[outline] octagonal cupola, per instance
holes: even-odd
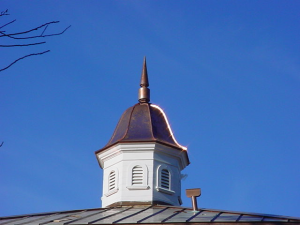
[[[136,204],[151,205],[158,204],[177,205],[181,205],[181,172],[189,163],[186,146],[185,148],[177,142],[174,136],[166,116],[162,109],[158,106],[150,103],[150,94],[146,60],[144,60],[138,98],[139,102],[126,110],[122,115],[109,142],[102,148],[95,153],[100,166],[103,170],[103,186],[102,207],[121,205],[129,205]]]

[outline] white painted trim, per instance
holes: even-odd
[[[174,191],[170,190],[160,187],[156,187],[156,190],[167,194],[172,195],[175,193]]]
[[[149,186],[127,186],[126,188],[130,190],[147,190],[151,187]]]
[[[118,168],[113,168],[108,172],[108,176],[106,180],[107,181],[106,186],[106,190],[108,190],[104,195],[107,197],[118,192],[119,188],[119,173]],[[115,173],[115,188],[111,190],[109,190],[109,178],[110,174],[114,171]]]
[[[179,169],[183,170],[187,165],[188,167],[188,163],[187,159],[183,153],[185,150],[180,151],[180,150],[172,148],[168,146],[163,145],[159,143],[156,143],[155,148],[155,152],[157,152],[161,154],[163,154],[170,157],[175,158],[177,159],[181,168]]]
[[[138,162],[132,162],[128,168],[127,173],[129,175],[127,181],[127,186],[126,188],[130,190],[146,190],[150,188],[148,185],[148,168],[144,163]],[[141,166],[143,170],[143,178],[142,185],[132,185],[132,174],[133,168],[136,166]]]
[[[119,188],[116,188],[110,191],[105,194],[103,194],[107,197],[111,195],[116,193],[117,191],[118,193]]]
[[[176,192],[172,190],[172,179],[173,173],[172,175],[172,170],[169,166],[165,165],[159,165],[157,168],[156,185],[156,189],[157,191],[172,195]],[[169,180],[169,189],[163,188],[161,185],[161,173],[163,169],[169,170],[168,171],[170,175]]]
[[[142,143],[119,143],[109,148],[97,153],[97,158],[101,167],[104,169],[103,183],[102,206],[105,207],[117,202],[130,201],[144,202],[161,200],[167,204],[176,205],[179,203],[178,196],[180,196],[180,172],[188,163],[186,155],[184,150],[181,151],[172,147],[155,142]],[[110,190],[108,189],[109,175],[113,169],[116,173],[116,185],[114,189]],[[169,172],[169,179],[170,185],[161,185],[160,179],[166,179],[161,176],[161,171],[166,168]],[[136,182],[132,186],[132,169],[136,166],[140,166],[139,170],[134,171],[134,175],[137,175]],[[143,173],[143,180],[139,176]]]
[[[123,152],[135,152],[146,151],[157,152],[157,151],[161,153],[177,159],[180,163],[181,170],[183,170],[188,164],[188,163],[187,159],[183,153],[185,150],[180,151],[180,150],[164,145],[163,145],[159,143],[152,142],[146,143],[148,142],[144,143],[120,143],[105,150],[98,153],[97,154],[97,159],[101,168],[104,168],[104,162],[105,162],[115,157]]]

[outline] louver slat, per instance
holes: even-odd
[[[168,170],[164,169],[161,171],[161,187],[166,189],[170,189],[170,175]]]
[[[115,187],[116,180],[116,176],[115,171],[112,171],[109,176],[109,190],[113,190]]]
[[[132,185],[142,185],[143,183],[143,168],[140,166],[135,166],[132,170]]]

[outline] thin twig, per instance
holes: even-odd
[[[43,52],[37,53],[33,53],[28,55],[22,56],[24,57],[19,58],[7,66],[7,67],[0,69],[0,73],[1,72],[7,69],[20,60],[21,60],[27,57],[37,55],[41,55],[46,53],[50,51],[51,50],[48,50]]]
[[[4,25],[0,27],[0,29],[16,21],[16,19],[12,21],[11,21],[6,24],[4,24]]]
[[[40,36],[43,36],[44,33],[48,27],[48,24],[43,31]]]
[[[23,47],[35,45],[44,44],[47,42],[38,42],[36,43],[23,44],[15,45],[0,45],[0,47]]]
[[[24,34],[29,33],[31,32],[39,29],[50,24],[57,23],[59,23],[59,21],[53,21],[49,22],[35,28],[22,32],[9,34],[5,34],[1,36],[0,37],[5,36],[11,36]]]
[[[11,14],[8,14],[8,9],[6,9],[6,10],[1,12],[0,15],[0,16],[9,15]]]
[[[62,32],[54,34],[44,35],[40,36],[42,35],[28,37],[18,38],[12,36],[8,34],[5,34],[1,36],[0,37],[6,36],[11,38],[14,39],[30,39],[35,38],[46,37],[60,35],[64,33],[65,31],[71,27],[71,25],[69,26],[62,31]],[[4,33],[2,32],[0,32],[0,33]]]

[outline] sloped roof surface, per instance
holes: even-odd
[[[223,211],[206,209],[200,209],[196,213],[189,208],[160,206],[130,206],[125,207],[107,208],[101,208],[81,210],[66,211],[58,212],[34,214],[6,217],[0,217],[0,225],[11,225],[16,224],[21,225],[65,225],[69,224],[73,225],[90,224],[162,224],[166,223],[171,224],[193,224],[197,223],[202,224],[210,223],[219,224],[258,224],[300,224],[300,218],[270,215],[247,213]]]
[[[100,149],[98,152],[107,148],[117,143],[136,142],[151,142],[155,141],[164,144],[183,150],[183,147],[177,143],[166,118],[162,110],[157,106],[153,105],[149,103],[139,103],[127,109],[122,115],[119,121],[111,138],[104,148]]]

